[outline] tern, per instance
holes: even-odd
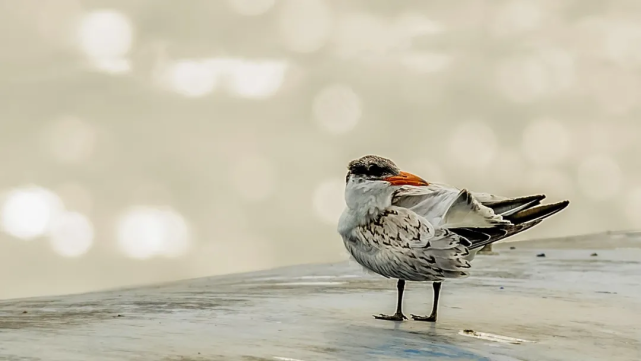
[[[436,322],[441,283],[446,279],[468,277],[473,257],[484,246],[517,234],[531,228],[567,207],[570,201],[541,205],[545,195],[535,195],[515,198],[472,192],[443,184],[430,183],[411,173],[402,171],[390,160],[376,155],[366,155],[349,163],[346,179],[345,198],[346,206],[340,218],[337,230],[353,259],[367,270],[388,278],[397,279],[398,294],[396,312],[392,315],[379,315],[374,317],[381,320],[402,321],[407,318],[402,311],[402,300],[406,281],[433,282],[433,306],[430,316],[411,315],[415,321]]]

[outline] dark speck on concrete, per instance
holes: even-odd
[[[511,245],[510,250],[513,250],[517,248],[513,246],[512,246]]]
[[[546,257],[545,253],[539,253],[541,254],[537,254],[537,257]]]
[[[594,257],[598,256],[598,254],[596,253],[592,253],[591,256]]]

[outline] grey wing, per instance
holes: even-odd
[[[508,224],[509,222],[503,220],[501,215],[495,213],[493,209],[483,204],[470,191],[432,184],[426,187],[402,187],[395,192],[392,199],[392,204],[396,206],[406,208],[415,212],[426,219],[437,227],[452,228],[463,226],[470,227],[493,227],[497,224]]]
[[[460,194],[461,189],[442,184],[432,183],[426,187],[405,186],[400,188],[394,193],[392,201],[393,205],[410,209],[423,216],[435,225],[438,224],[449,208]],[[513,216],[517,213],[531,208],[540,204],[546,196],[541,194],[512,198],[480,192],[470,192],[468,193],[483,206],[489,208],[497,215],[505,217]]]
[[[446,229],[460,236],[464,237],[472,243],[470,249],[474,250],[486,245],[522,232],[535,226],[545,219],[564,209],[570,203],[566,201],[543,205],[539,205],[545,195],[538,195],[482,202],[472,193],[464,189],[460,190],[444,187],[412,187],[402,188],[392,197],[395,205],[405,207],[424,216],[438,227]]]
[[[377,255],[379,261],[385,265],[389,277],[420,281],[428,280],[433,281],[445,278],[454,278],[467,276],[470,263],[466,258],[470,255],[468,248],[471,244],[468,240],[446,229],[433,227],[427,220],[408,209],[394,207],[387,211],[376,221],[359,230],[364,238],[371,240],[379,251]]]
[[[440,225],[443,217],[451,205],[457,197],[459,191],[455,189],[432,185],[425,187],[404,186],[398,189],[394,194],[392,200],[392,205],[399,207],[406,208],[420,215],[436,226]]]

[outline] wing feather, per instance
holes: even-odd
[[[542,220],[558,212],[567,206],[567,201],[546,205],[539,205],[545,195],[537,195],[514,198],[510,198],[484,193],[477,193],[439,184],[431,184],[426,187],[403,186],[393,194],[392,204],[398,207],[406,208],[422,216],[438,228],[445,228],[470,241],[472,245],[470,250],[477,250],[481,247],[524,231],[537,225]]]
[[[444,228],[436,228],[422,217],[405,208],[392,207],[386,211],[375,221],[364,226],[357,228],[355,232],[356,241],[354,245],[347,244],[351,254],[360,264],[373,271],[387,277],[421,281],[434,281],[446,278],[466,277],[471,264],[466,258],[469,254],[468,247],[472,245],[468,240]],[[357,249],[360,243],[369,243],[370,247],[361,251]]]

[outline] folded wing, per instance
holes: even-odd
[[[522,232],[539,224],[542,220],[551,216],[566,208],[569,202],[565,201],[551,204],[539,205],[546,196],[537,195],[515,198],[509,198],[482,193],[475,193],[441,185],[431,185],[427,187],[403,187],[395,193],[392,202],[395,206],[407,208],[424,217],[437,228],[442,227],[470,241],[470,250],[476,250],[486,245]]]
[[[414,212],[404,208],[393,207],[380,216],[377,221],[360,227],[355,230],[354,236],[358,238],[358,242],[346,243],[347,247],[356,247],[349,252],[362,265],[371,270],[386,277],[417,281],[436,281],[447,278],[467,277],[470,264],[467,258],[471,244],[468,240],[444,228],[435,228]],[[371,244],[371,247],[356,248],[364,244]]]

